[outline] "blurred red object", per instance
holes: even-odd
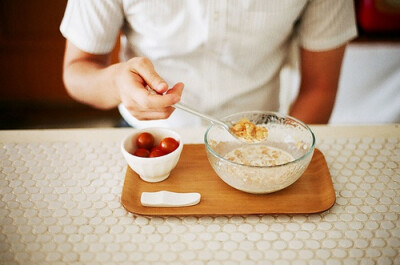
[[[400,0],[355,0],[356,5],[357,21],[360,28],[364,31],[373,33],[400,32]]]

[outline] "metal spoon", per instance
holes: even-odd
[[[232,132],[232,125],[222,121],[210,116],[203,113],[197,111],[181,103],[177,103],[172,106],[174,107],[190,113],[200,117],[209,121],[215,124],[219,125],[229,132],[232,136],[239,140],[247,143],[252,142],[250,143],[255,143],[260,142],[260,140],[256,140],[254,139],[250,141],[239,136]]]
[[[212,122],[214,124],[220,125],[222,127],[226,130],[235,138],[241,141],[248,143],[257,143],[266,139],[266,138],[259,140],[254,139],[250,140],[240,137],[233,132],[232,129],[232,124],[228,124],[222,121],[210,116],[195,110],[182,103],[177,103],[171,106],[182,110],[202,118]],[[153,94],[159,94],[148,86],[148,91]]]
[[[231,126],[224,122],[215,118],[205,114],[197,111],[187,106],[182,103],[177,103],[172,106],[179,109],[180,109],[195,115],[207,120],[213,123],[213,124],[217,124],[221,126],[232,134],[231,130]],[[234,136],[236,137],[235,134]]]

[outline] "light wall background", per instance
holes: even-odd
[[[400,123],[400,43],[359,43],[355,42],[349,44],[346,50],[343,62],[341,76],[337,98],[334,110],[329,124],[369,124]],[[298,91],[299,79],[299,74],[297,68],[297,55],[294,45],[287,65],[283,70],[281,74],[281,111],[286,113],[291,103],[295,97]]]

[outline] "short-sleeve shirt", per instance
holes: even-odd
[[[186,85],[181,100],[186,104],[217,117],[247,110],[279,111],[279,73],[287,57],[290,42],[295,35],[301,47],[313,51],[322,51],[339,47],[357,35],[353,2],[349,0],[223,0],[216,1],[204,0],[69,0],[60,29],[64,37],[85,52],[96,54],[107,54],[113,49],[117,37],[122,33],[121,60],[127,60],[135,56],[145,56],[153,62],[156,70],[171,86],[180,81]],[[194,119],[176,111],[167,122],[176,126],[190,125]],[[122,114],[126,118],[127,112],[122,107]],[[140,124],[131,124],[140,128]]]

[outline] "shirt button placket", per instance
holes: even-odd
[[[227,4],[227,0],[221,0],[217,1],[209,1],[209,10],[208,33],[208,51],[214,53],[214,56],[221,56],[224,46],[225,32],[226,24]],[[219,70],[216,61],[212,60],[208,66],[206,71],[208,72],[207,76],[209,77],[212,82],[208,89],[208,104],[213,107],[218,101],[219,96],[218,89],[219,78],[217,74]]]

